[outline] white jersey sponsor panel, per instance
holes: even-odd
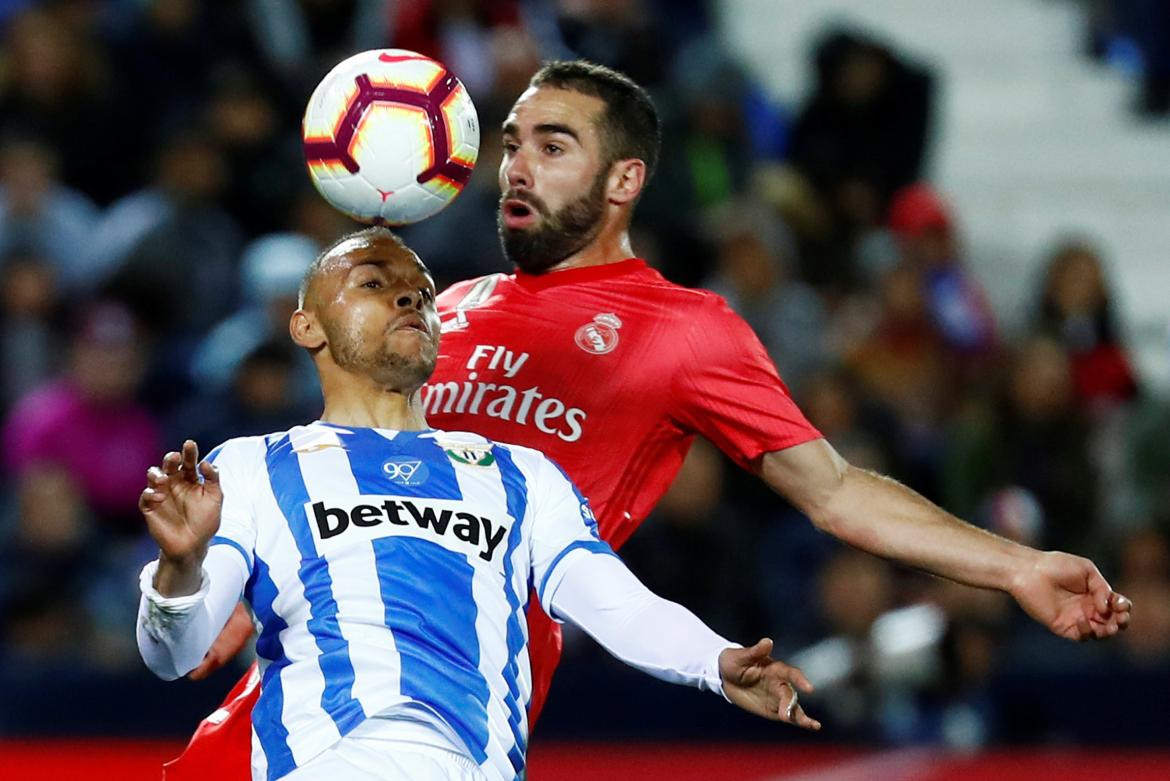
[[[586,503],[558,467],[534,450],[496,444],[476,435],[436,431],[396,432],[317,423],[276,434],[232,440],[211,453],[224,486],[223,524],[213,542],[237,549],[251,571],[244,591],[263,627],[256,648],[261,659],[262,689],[253,717],[256,741],[268,779],[279,779],[331,746],[370,717],[409,704],[424,707],[491,779],[511,779],[522,775],[527,735],[526,708],[531,692],[524,610],[532,586],[543,601],[555,588],[557,567],[568,551],[580,549],[609,554]]]

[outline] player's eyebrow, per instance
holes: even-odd
[[[570,126],[558,123],[543,123],[534,126],[534,133],[546,135],[553,134],[563,134],[569,136],[580,144],[580,138],[578,132]],[[519,128],[515,122],[509,121],[503,124],[502,131],[505,135],[516,136],[519,132]]]
[[[533,130],[538,134],[563,134],[570,137],[579,143],[580,139],[578,133],[572,128],[566,125],[558,123],[543,123],[537,125]]]
[[[347,276],[358,269],[367,266],[373,266],[386,273],[391,273],[391,269],[393,261],[389,259],[368,258],[357,262],[351,265],[347,272]],[[429,271],[421,261],[418,261],[414,269],[419,272],[432,292],[436,292],[437,288],[434,284]]]

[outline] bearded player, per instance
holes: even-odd
[[[808,516],[817,528],[863,550],[968,585],[1008,592],[1030,616],[1062,637],[1077,640],[1113,636],[1130,622],[1130,601],[1113,590],[1090,560],[1064,553],[1035,551],[971,526],[889,478],[850,465],[804,420],[754,333],[716,294],[674,286],[633,255],[628,234],[632,213],[658,159],[660,125],[647,92],[619,72],[585,62],[562,62],[543,67],[514,105],[504,125],[499,228],[503,250],[517,271],[456,284],[438,298],[443,327],[441,353],[424,402],[430,424],[536,447],[560,463],[594,505],[602,538],[618,549],[647,515],[674,478],[695,435],[706,437]],[[233,778],[244,779],[247,771],[246,722],[252,701],[241,681],[217,723],[205,721],[178,767],[219,768],[234,746]],[[529,620],[533,689],[529,719],[536,722],[562,648],[559,629],[534,604]],[[226,636],[212,667],[239,647],[240,639]]]

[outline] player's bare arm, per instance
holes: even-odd
[[[217,469],[208,461],[200,461],[196,442],[186,440],[180,452],[167,452],[160,467],[150,467],[147,476],[147,487],[139,497],[139,508],[145,518],[149,532],[161,549],[154,587],[166,598],[193,594],[200,589],[202,564],[210,542],[219,527],[223,496],[220,488]]]
[[[1131,601],[1113,591],[1091,560],[1061,552],[1042,552],[1002,538],[964,522],[894,480],[850,465],[823,438],[764,455],[758,471],[765,482],[806,514],[818,528],[859,549],[972,586],[1001,590],[1011,594],[1028,614],[1060,636],[1076,640],[1109,637],[1126,628],[1130,619]]]

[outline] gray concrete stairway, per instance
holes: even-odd
[[[1170,123],[1139,122],[1125,110],[1134,86],[1121,74],[1086,61],[1079,52],[1083,24],[1077,4],[1060,0],[724,0],[721,7],[723,33],[774,96],[796,106],[810,84],[809,49],[819,32],[838,20],[875,34],[908,56],[933,67],[940,77],[940,98],[929,175],[956,209],[972,266],[986,286],[1008,332],[1022,325],[1033,302],[1044,255],[1058,238],[1069,234],[1088,237],[1102,248],[1126,333],[1143,377],[1154,386],[1170,392]]]

